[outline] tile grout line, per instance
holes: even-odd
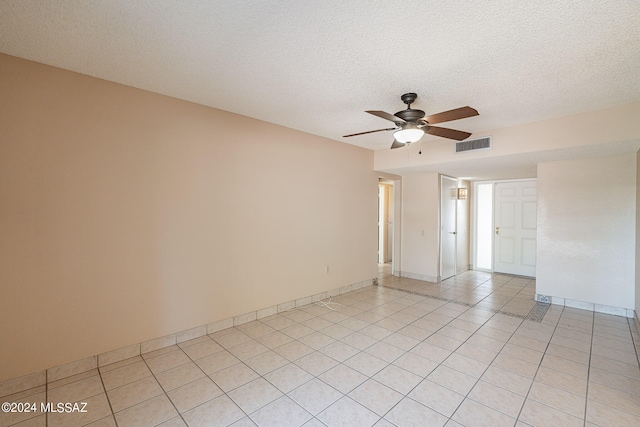
[[[247,414],[245,410],[238,405],[228,394],[228,392],[223,389],[212,379],[210,375],[205,372],[197,363],[196,360],[192,359],[183,349],[178,343],[177,346],[193,364],[197,366],[198,368],[205,376],[208,379],[219,388],[222,393],[221,395],[208,400],[202,403],[191,408],[184,413],[191,411],[208,403],[224,395],[243,413],[245,417],[253,422],[249,414]],[[237,365],[242,364],[255,373],[262,379],[262,375],[261,375],[248,365],[242,360],[238,358],[239,362],[231,366],[224,368],[217,372],[230,368]],[[226,351],[233,355],[233,356],[237,358],[233,353],[229,352],[229,350],[221,344],[216,341],[210,334],[204,335],[206,336],[221,347],[223,350],[219,351]],[[184,422],[188,425],[187,421],[184,419],[183,415],[177,408],[173,403],[173,401],[169,398],[172,404],[176,409],[176,410]],[[234,329],[236,333],[237,331],[247,336],[251,339],[254,339],[247,335],[235,326],[227,329]],[[229,391],[233,391],[255,380],[252,380],[247,383],[242,384],[235,388]],[[176,388],[184,387],[183,386],[193,383],[200,380],[198,379],[191,382],[182,385]],[[273,402],[272,401],[255,410],[256,411],[269,404]],[[164,392],[164,388],[158,380],[160,386]],[[210,354],[212,355],[220,352],[215,352]],[[233,423],[240,420],[236,420],[231,423]],[[179,365],[175,367],[183,366],[184,365]],[[168,393],[165,391],[168,398]],[[260,321],[258,318],[256,321]],[[173,369],[172,367],[168,370]],[[155,376],[153,372],[151,373]],[[209,357],[205,356],[203,357]],[[223,334],[226,335],[228,334]],[[237,344],[240,345],[242,344]],[[232,346],[235,347],[237,346]]]
[[[458,349],[468,341],[471,337],[472,336],[474,336],[477,331],[489,321],[494,318],[497,314],[501,314],[503,313],[494,312],[494,313],[491,317],[487,318],[485,322],[474,332],[455,349],[455,350],[451,351],[449,355],[440,362],[439,362],[437,367],[426,376],[407,393],[406,393],[404,397],[406,397],[412,400],[415,400],[408,396],[409,392],[410,393],[417,388],[422,381],[427,380],[428,375],[429,375],[439,367],[443,365],[445,361],[454,354],[457,349]],[[452,413],[452,415],[448,417],[446,415],[439,413],[441,412],[436,411],[432,408],[429,408],[442,415],[443,415],[449,419],[446,421],[456,421],[454,420],[453,420],[453,416],[466,399],[470,399],[475,401],[475,400],[469,397],[469,394],[481,379],[482,375],[480,375],[476,380],[474,384],[466,395],[464,395],[464,399],[461,402]],[[462,304],[460,305],[464,305],[468,307],[464,312],[462,312],[450,321],[443,325],[426,338],[406,352],[408,352],[422,343],[423,343],[430,337],[434,335],[439,331],[450,324],[460,316],[465,313],[469,311],[471,308],[475,308],[476,307],[471,306],[467,306],[467,304]],[[491,365],[492,362],[497,358],[500,353],[500,351],[505,347],[508,342],[508,339],[497,353],[489,364],[487,364],[487,368],[483,371],[483,374],[488,370]],[[421,319],[427,315],[436,311],[440,308],[446,305],[447,304],[444,304],[428,313],[424,316],[418,319],[415,319],[417,320],[411,323],[413,323]],[[471,375],[465,373],[457,370],[458,369],[448,367],[449,366],[444,365],[444,366],[449,368],[457,372],[459,372],[465,375],[469,375],[471,378]],[[385,416],[394,408],[401,402],[398,402],[383,415],[382,418]],[[522,320],[516,329],[511,334],[510,338],[514,335],[518,328],[521,326],[524,319],[522,319]],[[449,303],[455,303],[454,301],[450,300],[446,302]],[[498,412],[503,413],[493,408],[489,408],[495,410]],[[478,403],[484,406],[487,406],[479,402]],[[418,403],[424,406],[421,402],[416,402]],[[398,360],[401,356],[397,358],[394,361]],[[405,290],[398,289],[398,290],[403,291]],[[443,349],[448,351],[450,350],[447,349]],[[503,284],[499,287],[502,287],[504,284]],[[482,283],[483,285],[486,281]],[[509,282],[505,282],[505,285],[507,283]],[[417,293],[415,294],[422,295]],[[438,346],[436,345],[436,347],[440,347]],[[487,281],[490,280],[489,278]],[[479,286],[482,284],[478,285]],[[440,298],[435,298],[438,299]],[[485,310],[488,311],[490,310]],[[454,327],[456,326],[451,326]],[[449,387],[444,387],[447,388]]]
[[[560,316],[557,322],[546,346],[535,373],[529,386],[523,402],[517,417],[516,420],[520,419],[523,410],[529,397],[530,392],[534,384],[540,368],[545,357],[550,344],[553,337],[560,321],[564,312],[565,307],[563,306]]]
[[[452,413],[451,417],[449,417],[449,421],[458,422],[454,420],[453,421],[453,417],[458,410],[462,405],[466,399],[469,399],[480,404],[480,405],[485,406],[483,403],[475,401],[473,398],[469,397],[469,395],[473,389],[478,383],[481,379],[482,375],[484,375],[491,365],[500,354],[501,352],[508,343],[510,339],[514,336],[516,331],[520,328],[524,320],[524,318],[515,330],[511,334],[509,338],[500,349],[484,371],[464,397],[464,398],[461,402]],[[491,318],[487,319],[487,322],[492,319],[495,315],[500,313],[495,313]],[[489,408],[499,412],[504,413],[494,408]],[[516,417],[516,424],[518,420]],[[508,416],[510,415],[504,414]],[[449,357],[448,356],[445,360]]]
[[[48,370],[45,370],[45,405],[48,401],[49,397],[48,398],[49,387]],[[49,412],[45,412],[45,426],[49,426]],[[106,395],[106,390],[105,393]]]
[[[631,319],[627,318],[627,323],[631,336],[631,340],[636,354],[636,358],[638,362],[639,368],[640,366],[640,353],[638,353],[638,343],[637,345],[636,340],[634,337],[633,328],[636,328],[636,331],[639,332],[636,327],[635,318]]]
[[[400,358],[409,353],[419,345],[426,342],[429,338],[442,331],[444,328],[449,327],[459,329],[468,333],[471,332],[469,336],[451,351],[444,349],[450,352],[444,359],[437,363],[436,367],[434,370],[443,365],[450,358],[453,353],[460,354],[464,356],[469,357],[461,353],[456,353],[457,350],[470,340],[473,336],[477,336],[479,330],[485,326],[490,327],[486,324],[496,318],[496,314],[509,315],[505,313],[500,313],[500,310],[493,310],[482,307],[475,307],[472,305],[453,300],[448,300],[441,297],[434,297],[429,295],[425,295],[420,293],[400,288],[394,288],[381,285],[378,286],[398,293],[391,293],[385,292],[376,294],[369,291],[369,287],[362,289],[367,289],[366,297],[354,299],[345,304],[345,307],[352,307],[358,310],[355,314],[342,314],[347,317],[338,321],[334,319],[330,319],[323,317],[331,312],[327,311],[320,313],[314,310],[308,311],[297,307],[286,311],[289,312],[294,312],[298,310],[306,313],[312,317],[302,320],[303,321],[291,318],[284,312],[275,314],[281,314],[296,324],[291,326],[299,325],[309,327],[313,332],[294,338],[288,335],[292,342],[297,342],[298,344],[307,346],[313,351],[308,354],[318,353],[327,357],[338,363],[334,366],[344,365],[349,360],[358,355],[363,353],[372,357],[379,357],[374,354],[367,351],[377,344],[383,343],[389,346],[402,350],[401,354],[389,361],[387,356],[384,360],[385,366],[370,375],[365,375],[365,380],[353,389],[344,394],[338,390],[341,396],[338,400],[346,397],[371,411],[381,419],[388,415],[400,402],[406,398],[412,399],[408,395],[434,371],[432,370],[425,376],[419,375],[421,378],[415,386],[405,393],[388,386],[384,383],[381,384],[392,389],[402,394],[402,398],[381,416],[367,406],[358,402],[348,395],[354,390],[359,387],[365,382],[372,379],[380,384],[380,379],[373,378],[389,366],[394,366],[400,369],[406,369],[394,364],[400,359]],[[466,307],[463,311],[458,313],[444,324],[439,324],[438,328],[434,331],[424,329],[424,332],[429,334],[424,338],[419,340],[398,331],[400,331],[408,326],[412,325],[429,315],[435,313],[442,308],[446,309],[448,307],[453,308],[452,312],[458,310],[448,304],[456,304],[456,306],[462,306]],[[487,406],[488,408],[509,416],[503,412],[490,406],[484,404],[473,399],[469,396],[474,387],[482,380],[482,377],[491,366],[495,360],[509,343],[509,340],[525,325],[524,320],[530,320],[528,319],[512,315],[508,317],[518,318],[520,320],[515,328],[507,340],[503,342],[501,347],[496,353],[483,371],[475,380],[469,391],[465,395],[462,401],[452,413],[448,420],[453,420],[453,416],[465,400],[469,399],[483,406]],[[471,308],[484,312],[492,315],[486,319],[478,311],[478,316],[482,317],[482,323],[480,324],[473,322],[477,327],[473,332],[460,328],[456,325],[452,325],[453,322],[457,320],[463,320],[459,318],[469,312]],[[411,316],[415,319],[406,324],[406,319],[410,319],[409,317],[396,319],[394,316],[423,302],[428,302],[429,299],[433,300],[442,301],[442,304],[434,308],[429,308],[429,312],[425,311],[423,315],[417,318],[408,312],[406,316]],[[355,354],[342,361],[320,351],[329,345],[333,344],[333,342],[338,342],[348,346],[354,347],[357,351]],[[524,406],[529,396],[530,391],[534,383],[537,376],[543,360],[551,344],[551,340],[560,326],[560,321],[564,313],[566,313],[566,307],[562,307],[562,310],[556,322],[550,337],[543,352],[543,356],[538,365],[535,373],[517,417],[516,422],[521,414]],[[291,364],[296,366],[311,375],[310,379],[296,386],[294,390],[307,384],[312,380],[316,379],[332,388],[335,388],[318,377],[333,368],[330,368],[317,375],[301,366],[296,363],[308,355],[304,355],[303,357],[298,357],[294,360],[290,360],[286,358],[287,364]],[[317,333],[335,340],[331,343],[318,348],[306,344],[301,340],[308,336]],[[361,348],[361,346],[354,346],[343,340],[356,333],[362,334],[376,341],[371,344]],[[402,345],[402,347],[395,347],[397,346],[384,340],[395,335],[416,339],[416,344],[405,350],[406,345]],[[386,330],[390,334],[381,339],[368,335],[362,332],[362,330],[371,325],[375,325]],[[325,330],[336,325],[341,326],[349,330],[349,334],[340,338],[336,338],[337,335],[329,335]],[[190,347],[190,345],[185,346],[184,348],[179,344],[183,343],[176,343],[176,350],[180,349],[184,355],[186,355],[189,362],[195,364],[205,377],[212,381],[215,384],[212,378],[204,372],[194,359],[185,352],[186,348]],[[364,328],[356,329],[356,330],[341,324],[348,319],[358,319],[368,324]],[[242,364],[258,375],[258,378],[262,378],[281,392],[281,390],[250,366],[246,362],[251,359],[260,355],[261,353],[248,358],[238,359]],[[246,328],[239,324],[238,327],[234,326],[229,328],[245,335],[254,342],[260,343],[259,338],[267,334],[253,336],[245,333]],[[387,304],[393,303],[394,301],[406,298],[406,295],[416,294],[421,297],[420,301],[415,301],[410,298],[403,301],[395,307],[383,307]],[[312,327],[306,325],[306,322],[314,319],[323,319],[330,323],[319,329],[317,325]],[[115,414],[105,387],[102,373],[98,367],[98,371],[101,378],[101,382],[115,423],[118,425],[115,419]],[[396,329],[394,324],[384,326],[378,325],[378,323],[388,319],[403,324],[399,329]],[[591,346],[593,346],[595,341],[594,337],[595,327],[595,319],[596,315],[592,311],[591,340]],[[293,400],[289,395],[289,393],[284,393],[279,397],[263,405],[259,408],[255,409],[252,413],[256,412],[284,396],[285,396],[297,403],[297,401]],[[358,318],[359,314],[369,313],[380,317],[376,320],[371,320],[373,317],[366,321]],[[154,372],[150,368],[147,362],[147,359],[140,355],[146,366],[149,370],[155,381],[159,383],[158,378]],[[357,304],[367,302],[373,304],[372,301],[376,301],[376,304],[365,309],[361,307],[353,307]],[[45,398],[48,398],[49,385],[48,380],[48,375],[45,378]],[[519,294],[527,289],[528,285],[525,285],[519,290],[517,294],[511,297],[510,301],[516,298]],[[272,327],[261,319],[260,319],[254,319],[257,324]],[[240,410],[248,420],[254,421],[245,410],[239,407]],[[186,421],[173,402],[169,399],[175,409],[182,420],[186,423]],[[305,422],[311,421],[312,419],[322,423],[318,417],[311,412],[311,418]],[[474,289],[488,282],[491,279],[488,279],[476,285],[471,289]],[[590,373],[592,355],[590,350],[588,366]],[[498,290],[508,285],[508,281],[499,284]],[[317,413],[319,414],[329,408],[337,402],[337,400],[328,405],[328,407]],[[162,391],[168,398],[168,394],[163,385],[159,384]],[[587,401],[585,397],[585,415],[583,420],[583,424],[586,424],[586,404]],[[210,334],[206,334],[209,340],[217,342]],[[226,396],[233,402],[226,391],[221,390],[222,394]],[[449,368],[466,375],[470,375],[451,367]],[[202,404],[188,410],[191,410],[196,408],[216,398],[214,398]],[[274,351],[276,350],[268,346],[266,351]],[[274,328],[274,332],[281,332],[283,328],[278,329]],[[226,351],[230,351],[226,347],[222,346],[220,347]],[[432,410],[434,409],[419,402],[422,405]],[[245,385],[245,383],[235,388],[234,390]],[[637,358],[637,346],[634,350]],[[184,365],[184,364],[173,367],[168,370]],[[445,314],[441,314],[448,317],[451,313]],[[399,309],[397,308],[400,304],[404,305]],[[418,325],[414,327],[423,330]],[[633,332],[632,334],[632,343],[634,342]],[[587,386],[589,381],[589,376],[587,376]],[[337,334],[340,335],[339,331],[333,331]],[[283,344],[275,348],[281,347],[287,344]],[[439,345],[431,344],[437,347],[441,347]],[[187,383],[188,385],[198,380]],[[393,327],[393,329],[387,329],[387,327]],[[407,372],[413,373],[413,371],[407,370]],[[400,294],[405,294],[405,296],[401,296]],[[472,357],[473,360],[479,360]],[[470,292],[470,290],[466,290],[466,292]],[[393,352],[389,355],[393,356]],[[628,322],[626,327],[629,327]],[[365,294],[363,291],[363,297]],[[533,327],[531,330],[535,330]],[[528,347],[522,347],[526,349]],[[215,354],[216,352],[210,354]],[[250,380],[247,384],[251,382]],[[517,359],[524,360],[519,358]]]
[[[376,380],[374,377],[376,375],[386,368],[387,367],[393,365],[399,359],[407,353],[408,353],[415,348],[426,341],[428,338],[434,335],[450,323],[457,318],[456,316],[456,318],[452,318],[452,320],[441,326],[441,327],[434,331],[426,331],[432,333],[427,337],[422,340],[421,340],[416,344],[408,350],[400,349],[404,351],[404,353],[403,354],[397,357],[390,362],[388,362],[384,360],[387,364],[385,367],[377,371],[370,376],[367,375],[368,379],[352,390],[350,391],[352,392],[358,387],[366,382],[366,381],[371,380],[375,381],[381,384],[386,387],[388,387],[388,386]],[[403,394],[403,399],[402,399],[391,407],[388,411],[387,411],[381,416],[379,416],[381,420],[401,402],[405,397],[410,399],[412,399],[408,397],[408,394],[412,392],[422,381],[421,381],[417,384],[410,390],[406,393]],[[351,357],[345,360],[346,361],[354,357],[358,354],[363,352],[374,357],[378,357],[366,352],[366,349],[368,349],[379,343],[384,341],[384,338],[382,339],[377,340],[377,343],[372,344],[369,346],[359,351],[360,352]],[[440,306],[436,308],[435,308],[424,315],[422,317],[418,318],[410,323],[406,324],[403,328],[407,326],[411,325],[416,322],[428,315],[436,311],[442,307],[447,304],[444,304]],[[417,295],[424,297],[426,299],[430,298],[428,296],[420,294],[416,292],[407,291],[403,289],[401,289],[389,288],[400,292]],[[375,414],[378,415],[378,414],[374,412],[369,408],[368,408],[349,396],[348,393],[343,395],[345,396],[343,397],[347,397],[351,399],[355,402],[362,406],[371,411]],[[420,301],[408,306],[404,309],[400,310],[395,313],[391,314],[392,315],[402,311],[408,308],[418,304],[423,301]],[[374,322],[375,323],[370,323],[370,325],[374,325],[380,321],[386,319],[390,317],[390,315],[388,315],[378,321]],[[400,333],[398,329],[398,331],[389,331],[393,333],[390,336],[396,333]],[[446,301],[445,299],[441,299],[439,300],[444,301],[448,303],[452,301]],[[388,288],[389,287],[387,287],[382,285],[377,285],[384,288]],[[368,312],[375,309],[375,307],[369,310],[364,311]],[[381,305],[386,304],[386,302],[382,304],[379,304]],[[386,329],[382,326],[379,327]],[[423,380],[427,378],[425,377],[424,376]],[[369,338],[374,338],[375,340],[374,336]],[[390,344],[388,344],[388,345],[389,345],[396,347]],[[366,336],[370,336],[368,335],[365,333]],[[442,363],[440,361],[439,365]],[[345,363],[343,362],[338,362],[341,363]],[[468,311],[468,309],[464,311]],[[447,359],[445,357],[445,359],[443,361]],[[401,369],[403,368],[397,367]],[[434,368],[434,370],[436,369],[438,368]],[[432,370],[430,373],[433,372]],[[400,298],[395,298],[398,299]],[[434,298],[437,299],[439,298]],[[461,312],[460,315],[462,314]],[[364,329],[367,327],[363,328]],[[360,331],[355,331],[358,332]]]
[[[586,383],[585,398],[584,417],[583,422],[583,426],[586,426],[587,420],[587,414],[589,398],[589,385],[590,381],[589,380],[591,372],[591,362],[593,351],[594,339],[593,341],[595,330],[595,321],[596,323],[595,315],[595,311],[592,318],[591,338],[588,364],[588,366]]]
[[[493,315],[484,322],[481,327],[485,325],[489,321],[494,318],[497,314],[510,315],[510,317],[519,318],[521,316],[515,316],[509,313],[500,313],[500,310],[493,310],[480,308],[475,306],[475,304],[471,306],[467,304],[462,304],[458,303],[458,304],[463,305],[468,307],[468,309],[461,313],[450,321],[445,324],[440,328],[432,333],[430,336],[420,342],[425,342],[428,338],[436,333],[455,320],[460,316],[468,311],[469,309],[474,308],[479,309],[485,311],[493,312]],[[468,396],[469,394],[481,379],[482,375],[476,379],[476,381],[464,398],[452,413],[450,417],[447,417],[449,421],[454,421],[453,416],[463,403],[466,399],[470,399],[476,402],[476,401]],[[438,367],[443,365],[444,362],[459,348],[471,338],[469,337],[464,341],[444,359],[438,364]],[[483,375],[487,371],[493,362],[499,355],[502,350],[506,345],[509,341],[508,339],[503,345],[496,355],[492,360],[487,366],[487,368],[483,371]],[[522,325],[525,319],[524,317],[523,317],[515,330],[510,335],[509,340],[515,333]],[[406,292],[413,293],[423,296],[427,298],[431,298],[433,296],[417,293],[419,292],[406,291],[402,289],[397,289],[397,290]],[[436,297],[435,299],[445,301],[448,303],[457,303],[456,301],[452,300],[448,300],[442,297]],[[489,278],[476,286],[474,288],[481,286],[487,282],[492,279]],[[404,397],[408,397],[408,394],[416,388],[422,381],[411,389]],[[497,289],[499,289],[506,285],[511,279],[499,285],[501,286]],[[502,306],[503,307],[515,298],[515,294],[509,301]],[[516,295],[520,293],[527,285],[524,285],[521,289]],[[385,415],[389,413],[399,402],[391,408]],[[504,413],[496,409],[488,407],[493,410],[495,410],[500,413]],[[479,328],[470,336],[472,336],[481,328]],[[456,368],[449,368],[459,372]],[[477,402],[483,406],[487,406],[479,402]],[[486,298],[490,295],[494,293],[495,291],[485,297]],[[430,311],[434,313],[437,309]],[[467,373],[461,372],[462,374],[468,375]],[[423,380],[427,380],[426,376]],[[483,300],[480,300],[477,304]],[[519,420],[516,418],[516,422]],[[444,414],[439,413],[443,416]],[[438,368],[436,367],[434,370]],[[438,413],[440,412],[434,411]],[[504,414],[508,416],[510,415]],[[524,400],[523,405],[524,407]]]
[[[452,318],[452,320],[443,325],[438,329],[435,331],[429,331],[427,332],[432,332],[429,336],[419,342],[408,350],[401,349],[399,349],[404,351],[405,352],[401,355],[397,357],[392,361],[388,363],[385,359],[384,361],[388,364],[385,367],[377,371],[371,375],[366,375],[367,379],[368,380],[372,380],[378,382],[374,377],[376,375],[386,368],[386,367],[391,365],[395,362],[405,354],[410,352],[413,349],[422,343],[426,341],[429,337],[433,335],[439,331],[450,323],[457,318],[456,316],[456,318]],[[341,362],[335,359],[339,364],[343,364],[348,360],[349,360],[357,355],[361,353],[365,353],[373,357],[378,357],[366,352],[366,349],[368,349],[379,343],[384,341],[384,339],[378,339],[377,342],[361,350],[357,349],[360,351],[342,362]],[[414,323],[421,319],[427,315],[436,311],[440,308],[447,304],[443,304],[443,305],[436,308],[427,313],[423,316],[415,320],[408,324],[405,324],[405,327]],[[384,415],[380,416],[380,419],[383,419],[385,415],[391,411],[399,402],[398,402],[389,409]],[[390,315],[388,315],[377,321],[369,324],[371,325],[369,326],[374,325],[380,321],[390,317]],[[343,396],[349,398],[360,405],[362,405],[360,402],[358,402],[352,398],[348,395],[349,393],[343,394]],[[368,312],[374,310],[375,310],[375,308],[385,304],[388,302],[384,302],[384,303],[365,311],[363,312]],[[403,398],[404,397],[408,397],[408,394],[419,385],[417,383],[408,393],[404,394]],[[401,289],[395,289],[393,290],[399,291],[405,293],[412,293]],[[415,302],[414,304],[410,305],[405,308],[411,307],[418,304],[420,302]],[[398,333],[400,333],[398,331],[394,331],[388,330],[393,333],[391,335]],[[399,312],[405,310],[403,309],[391,314],[392,315]],[[364,407],[371,411],[371,409],[363,405]],[[358,387],[366,382],[366,381],[362,382]],[[383,386],[388,387],[387,385],[381,383]],[[378,415],[378,414],[372,411],[374,414]],[[358,332],[360,331],[355,331],[352,333]],[[426,298],[424,295],[419,295],[422,296]],[[382,328],[387,329],[381,326],[379,326]],[[369,337],[375,339],[377,338],[371,337]],[[396,347],[390,344],[388,344],[388,345],[389,345]],[[333,405],[334,402],[329,406]],[[329,407],[323,409],[324,410],[325,410]],[[462,314],[461,312],[458,316]],[[394,298],[397,299],[401,299],[399,298]],[[350,391],[352,392],[355,388],[354,389]],[[322,381],[321,378],[320,381]],[[465,312],[467,311],[466,309]],[[489,320],[488,318],[487,321]]]
[[[116,418],[115,413],[112,406],[111,401],[107,392],[102,375],[102,373],[100,369],[100,367],[97,368],[100,379],[105,395],[106,398],[109,405],[109,408],[111,412],[111,415],[113,419],[116,426],[117,427],[118,427],[118,422]]]
[[[513,317],[525,319],[532,309],[531,308],[525,316],[501,310],[517,297],[529,284],[528,283],[520,288],[517,293],[512,296],[508,301],[501,305],[501,309],[493,309],[482,307],[475,307],[479,304],[492,295],[498,290],[503,287],[513,279],[515,276],[503,283],[495,290],[481,299],[477,302],[473,304],[461,302],[456,299],[449,299],[444,297],[412,291],[386,285],[378,285],[378,286],[411,293],[427,297],[428,298],[455,303],[457,304],[480,309],[498,314],[504,314]],[[477,284],[471,289],[466,292],[471,291],[489,282],[492,278],[491,277]],[[452,289],[456,285],[453,285],[447,289]],[[536,279],[531,279],[528,281],[532,281]]]
[[[147,359],[141,355],[141,357],[151,374],[169,401],[176,411],[181,420],[188,426],[188,422],[184,419],[183,415],[178,409],[172,400],[169,396],[168,393],[162,385],[160,381],[158,379],[155,373],[150,367],[147,362]],[[177,343],[176,345],[181,352],[188,358],[193,362],[193,361],[183,349]],[[159,423],[161,424],[169,420],[166,420]],[[194,363],[200,370],[200,367],[194,362]],[[204,371],[202,371],[205,376],[208,377]],[[193,382],[186,383],[189,384],[195,382],[196,381],[191,381]],[[179,365],[174,367],[175,368],[183,365]],[[170,367],[167,371],[171,369],[174,369]],[[174,418],[175,417],[173,417],[169,419],[170,420]],[[200,406],[199,404],[195,407]],[[161,353],[164,354],[168,354],[166,353]],[[203,404],[206,403],[205,401]],[[115,413],[114,416],[115,418]]]

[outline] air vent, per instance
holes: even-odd
[[[457,142],[456,145],[456,153],[460,152],[476,150],[491,149],[491,137],[479,138],[481,139],[472,140]]]

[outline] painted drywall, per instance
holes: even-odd
[[[245,117],[0,54],[0,363],[0,381],[284,302],[376,277],[377,175],[373,173],[373,152]]]
[[[417,278],[436,280],[439,275],[439,236],[438,232],[439,222],[439,174],[431,173],[407,175],[402,178],[401,242],[401,267],[402,275]]]
[[[622,308],[633,309],[635,304],[636,216],[636,153],[619,156],[540,163],[538,169],[537,293],[584,302]]]

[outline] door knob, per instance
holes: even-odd
[[[498,235],[499,235],[499,227],[496,227],[495,230],[495,234]]]

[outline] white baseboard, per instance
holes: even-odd
[[[138,343],[114,350],[39,371],[26,375],[0,382],[0,397],[8,396],[17,393],[36,387],[42,386],[49,382],[75,375],[113,363],[154,351],[226,329],[319,301],[331,297],[372,285],[378,278],[373,278],[309,296],[253,311],[217,321],[206,325],[202,325],[183,331]]]
[[[551,296],[536,294],[535,299],[536,301],[546,303],[591,311],[599,313],[608,314],[630,318],[636,317],[635,310],[592,303],[564,298],[555,296]]]
[[[403,271],[399,271],[399,276],[418,280],[431,282],[433,283],[437,283],[441,282],[439,277],[425,275],[411,272]]]

